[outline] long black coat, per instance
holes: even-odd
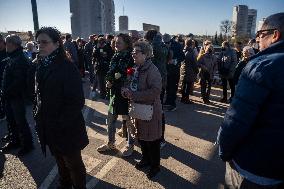
[[[58,58],[48,66],[46,71],[41,71],[42,67],[40,62],[37,66],[36,80],[37,90],[37,100],[35,114],[37,132],[44,154],[46,145],[48,145],[52,152],[63,154],[69,154],[75,151],[83,149],[88,143],[88,139],[86,131],[84,119],[82,114],[82,110],[84,105],[84,96],[80,74],[76,66],[71,62],[67,60],[59,60]]]

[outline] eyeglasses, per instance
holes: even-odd
[[[40,45],[47,45],[47,44],[52,42],[53,41],[42,40],[41,41],[37,41],[37,44]]]
[[[135,55],[139,53],[139,52],[143,53],[142,52],[141,50],[133,50],[132,53],[132,55]]]
[[[277,30],[275,27],[274,29],[270,29],[260,30],[256,32],[256,38],[262,38],[273,33],[276,29]],[[263,33],[266,32],[268,33]]]

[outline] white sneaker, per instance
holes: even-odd
[[[123,157],[126,157],[131,156],[134,150],[134,145],[128,146],[127,144],[121,151]]]
[[[104,144],[97,148],[98,153],[99,152],[103,152],[112,150],[116,149],[115,145],[111,143],[106,143],[108,144]]]
[[[120,137],[123,137],[123,128],[122,128],[118,130],[117,133]]]

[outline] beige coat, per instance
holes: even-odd
[[[135,125],[137,129],[138,139],[146,141],[153,141],[161,138],[162,134],[162,107],[160,99],[160,94],[162,86],[162,81],[160,73],[157,67],[149,60],[144,63],[139,69],[138,82],[138,90],[133,93],[133,101],[137,103],[150,105],[153,104],[153,115],[152,120],[148,121],[141,120],[137,119],[135,121]]]

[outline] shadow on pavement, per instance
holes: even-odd
[[[4,166],[6,159],[6,158],[2,152],[0,152],[0,178],[4,177],[3,176]]]

